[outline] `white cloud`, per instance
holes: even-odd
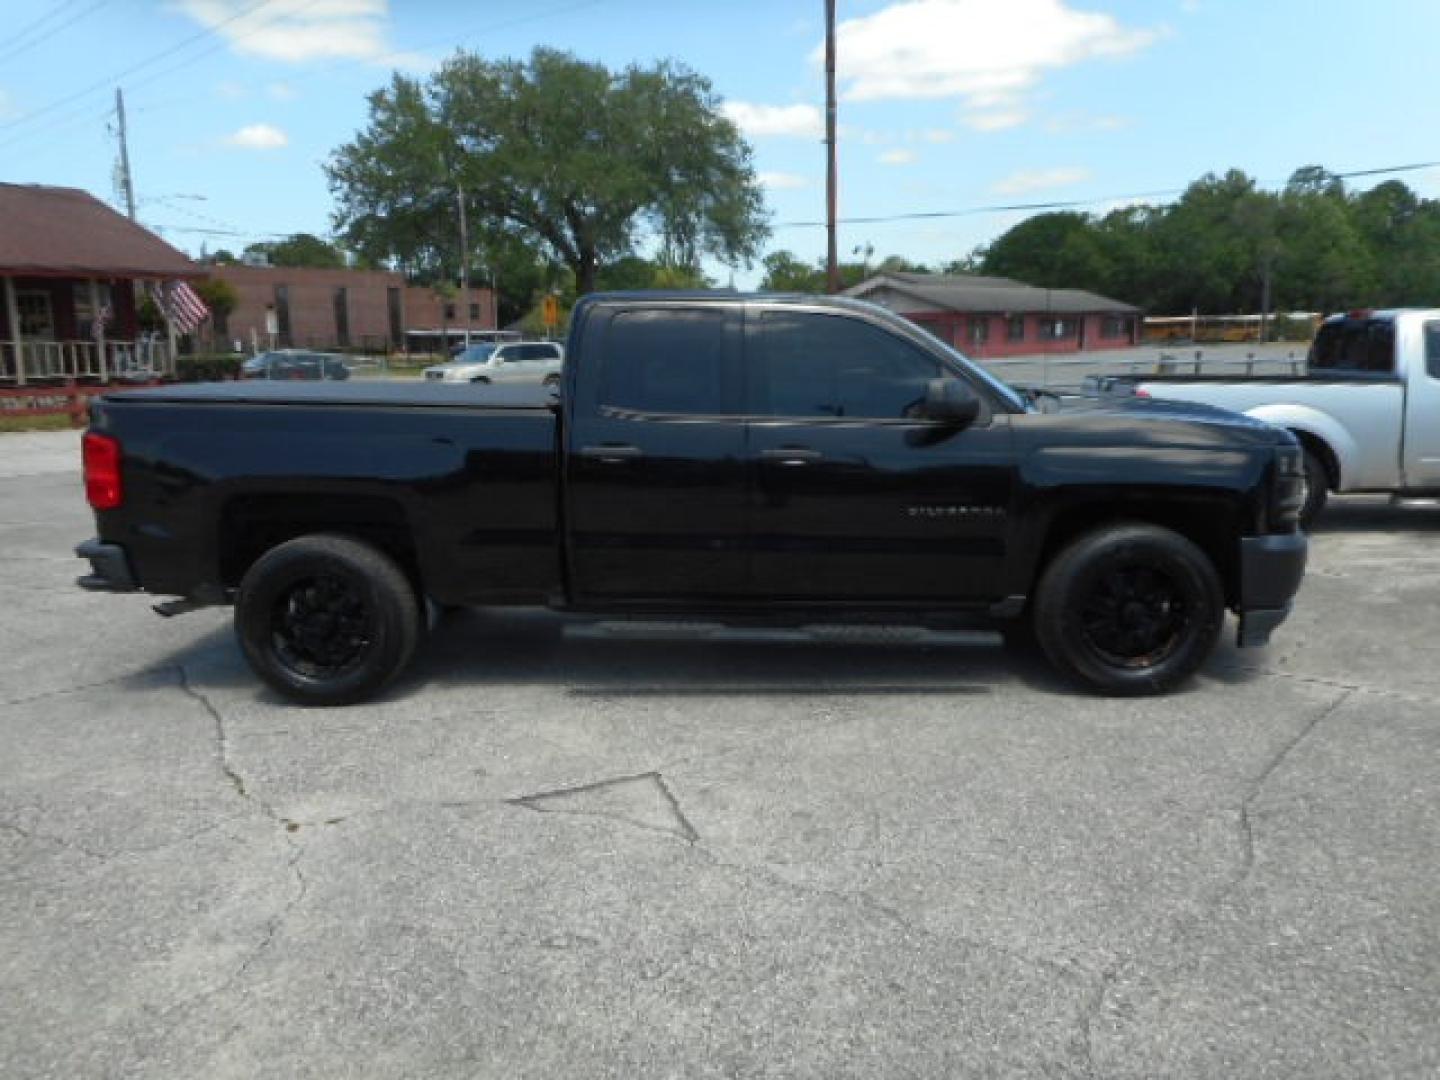
[[[235,53],[272,60],[295,62],[331,58],[363,59],[388,66],[395,55],[387,39],[388,0],[273,0],[257,6],[252,0],[175,0],[178,9],[228,42]]]
[[[1128,118],[1112,115],[1089,115],[1077,113],[1065,113],[1047,119],[1044,123],[1045,131],[1056,134],[1067,134],[1117,131],[1129,126],[1131,122]]]
[[[272,125],[264,123],[258,123],[245,126],[225,137],[224,142],[233,147],[250,150],[269,150],[281,148],[289,143],[288,137],[284,131]]]
[[[953,131],[946,129],[927,129],[919,133],[922,140],[926,142],[938,144],[953,142],[956,136]]]
[[[810,186],[810,181],[805,177],[793,173],[760,171],[757,175],[757,179],[762,186],[772,190],[793,189],[805,188]]]
[[[1012,195],[1073,185],[1089,179],[1092,175],[1091,170],[1081,167],[1059,167],[1043,170],[1023,170],[1012,174],[993,185],[992,190],[1000,194]]]
[[[720,111],[748,137],[766,137],[771,136],[805,138],[820,138],[823,132],[823,120],[819,108],[813,105],[799,104],[784,106],[757,104],[740,101],[727,101],[722,104]]]
[[[977,131],[990,132],[1008,129],[1022,125],[1029,119],[1029,113],[1022,109],[1001,109],[986,111],[969,111],[963,114],[961,118],[966,125]]]
[[[899,166],[913,163],[917,160],[917,156],[913,151],[905,149],[893,149],[882,152],[876,160],[882,164]]]
[[[899,0],[870,15],[846,20],[837,27],[838,74],[848,101],[961,98],[968,123],[979,130],[998,130],[1027,120],[1026,99],[1046,73],[1094,59],[1120,57],[1145,49],[1161,36],[1162,31],[1127,27],[1109,14],[1079,10],[1068,0]],[[811,58],[819,62],[824,50],[816,50]]]
[[[292,101],[298,96],[293,86],[284,82],[273,82],[266,85],[266,93],[273,101]]]

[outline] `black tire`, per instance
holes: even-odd
[[[470,380],[472,384],[491,385],[491,380],[485,376],[476,376]]]
[[[311,705],[343,705],[371,698],[402,671],[413,655],[423,629],[420,604],[407,576],[388,555],[361,541],[340,535],[316,534],[291,540],[266,552],[244,576],[235,606],[235,627],[242,650],[252,669],[269,685],[292,700]]]
[[[546,387],[550,387],[559,388],[561,381],[561,377],[557,374],[551,374],[546,376],[542,380],[542,385]]]
[[[1328,498],[1330,478],[1324,463],[1317,454],[1307,447],[1304,451],[1304,468],[1307,487],[1305,500],[1300,512],[1300,524],[1302,529],[1308,532],[1326,505]]]
[[[1083,535],[1064,548],[1043,571],[1033,612],[1036,636],[1047,657],[1064,674],[1104,693],[1123,696],[1165,693],[1191,676],[1212,652],[1224,621],[1224,596],[1219,577],[1209,558],[1193,542],[1168,529],[1139,523],[1113,525]]]

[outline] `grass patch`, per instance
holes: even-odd
[[[67,415],[28,415],[22,410],[0,412],[0,432],[18,432],[68,430],[72,427],[71,418]]]

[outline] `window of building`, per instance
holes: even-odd
[[[481,318],[480,305],[478,302],[473,302],[469,304],[469,318],[472,320],[477,320]]]
[[[973,317],[970,323],[970,343],[976,345],[982,345],[987,343],[989,339],[990,321],[987,317]]]
[[[652,414],[713,414],[719,412],[724,398],[724,353],[726,312],[719,310],[670,310],[621,312],[612,319],[606,337],[598,400],[603,407]]]
[[[1101,337],[1108,339],[1128,338],[1130,334],[1130,321],[1127,316],[1111,316],[1103,317],[1101,324]]]
[[[1007,318],[1007,340],[1013,342],[1025,340],[1025,315],[1012,315]]]
[[[348,346],[350,341],[348,302],[348,289],[342,286],[334,288],[333,303],[336,343],[340,346]]]
[[[284,285],[275,285],[274,290],[274,307],[276,322],[276,332],[280,346],[287,347],[291,345],[291,333],[290,302],[288,286]]]
[[[1061,340],[1075,337],[1078,330],[1078,320],[1071,318],[1056,318],[1049,317],[1040,319],[1039,328],[1039,337],[1043,340]]]
[[[774,416],[897,419],[915,415],[925,396],[929,381],[945,374],[939,361],[899,337],[858,319],[816,313],[771,311],[763,314],[757,336],[750,413]]]
[[[456,316],[456,305],[451,302],[446,302],[443,306],[443,316],[446,321],[453,321]]]

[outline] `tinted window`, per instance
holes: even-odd
[[[926,392],[928,382],[945,374],[939,361],[899,337],[857,319],[815,313],[771,311],[762,316],[756,342],[756,402],[753,412],[779,416],[896,419],[914,415]]]
[[[600,405],[646,413],[713,414],[721,411],[723,398],[725,312],[717,310],[671,310],[621,312],[610,321],[600,387]]]
[[[457,361],[468,363],[485,363],[496,350],[494,345],[487,344],[485,345],[474,345],[466,348],[456,357]]]
[[[1440,379],[1440,322],[1430,321],[1425,324],[1425,349],[1427,373],[1431,378]]]
[[[1310,351],[1309,364],[1310,370],[1323,372],[1388,373],[1394,371],[1394,330],[1392,321],[1377,319],[1347,319],[1323,324]]]

